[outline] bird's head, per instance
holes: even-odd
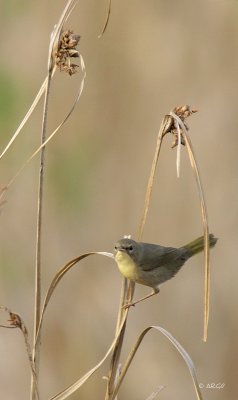
[[[131,239],[125,238],[124,238],[120,240],[115,244],[115,257],[119,252],[121,253],[125,253],[129,256],[134,260],[136,259],[136,257],[138,250],[138,243]]]

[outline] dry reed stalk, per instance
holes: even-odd
[[[40,335],[41,333],[39,329],[41,310],[41,281],[42,267],[41,263],[42,243],[42,221],[43,199],[44,178],[45,164],[45,152],[46,148],[43,144],[46,140],[47,120],[48,114],[49,96],[52,76],[55,66],[58,65],[58,55],[62,45],[62,36],[61,36],[63,24],[67,19],[78,1],[69,0],[61,15],[58,23],[53,30],[49,46],[48,61],[48,71],[44,103],[42,124],[41,137],[41,149],[40,160],[39,175],[38,198],[37,220],[36,237],[36,251],[35,274],[35,300],[34,323],[33,350],[33,362],[37,380],[38,382],[39,372],[40,348]],[[31,399],[34,400],[38,397],[34,380],[32,376],[31,387]],[[66,71],[71,75],[72,70],[70,69]],[[68,50],[64,48],[63,55]],[[79,38],[77,38],[75,45],[78,43]],[[65,61],[60,60],[61,64]]]

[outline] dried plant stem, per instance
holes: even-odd
[[[105,20],[104,25],[101,32],[98,36],[99,40],[102,37],[105,32],[108,25],[109,20],[111,11],[111,6],[112,0],[109,0],[108,7],[107,15]]]
[[[111,400],[114,400],[123,381],[133,359],[141,343],[145,336],[151,329],[155,329],[161,333],[170,341],[180,354],[186,363],[188,368],[191,375],[195,390],[196,395],[198,400],[203,400],[202,394],[200,390],[197,378],[194,364],[191,358],[187,352],[175,338],[172,334],[163,328],[158,326],[150,326],[145,329],[142,332],[139,336],[136,342],[128,356],[124,366],[121,372],[120,379],[119,379],[111,398]]]
[[[40,331],[41,331],[44,315],[47,307],[49,303],[54,291],[61,280],[68,271],[80,261],[87,257],[91,255],[100,255],[112,258],[114,259],[114,257],[112,253],[104,252],[91,252],[89,253],[85,253],[79,256],[72,260],[71,260],[59,270],[53,279],[49,287],[42,306],[40,320],[36,339],[38,340]]]
[[[42,235],[42,221],[43,199],[44,178],[45,164],[45,152],[46,148],[44,146],[41,150],[40,159],[39,177],[38,192],[38,201],[37,220],[36,243],[36,253],[35,276],[35,300],[34,323],[33,355],[34,369],[36,373],[37,381],[39,381],[39,372],[40,350],[40,336],[36,342],[36,340],[40,321],[41,311],[41,255],[42,241],[41,243]],[[48,74],[47,83],[45,94],[42,125],[41,138],[41,143],[44,143],[46,139],[46,132],[47,124],[48,108],[50,87],[52,75],[51,69]],[[31,385],[31,399],[34,400],[36,399],[36,393],[35,382],[32,378]]]
[[[150,174],[147,187],[143,212],[138,234],[138,240],[141,240],[143,233],[144,227],[146,220],[150,202],[154,180],[155,173],[157,164],[162,142],[163,137],[166,132],[167,124],[170,123],[170,118],[166,115],[163,120],[160,127],[157,140],[155,152],[153,160]],[[118,371],[120,358],[124,337],[126,326],[127,316],[125,322],[120,335],[114,349],[112,357],[108,380],[107,390],[105,400],[110,400],[114,398],[113,394],[116,386],[117,386]],[[132,301],[135,285],[133,281],[128,283],[124,277],[123,283],[121,300],[118,314],[118,318],[117,329],[125,313],[128,312],[128,309],[124,310],[122,308],[125,303]]]
[[[156,146],[154,157],[152,163],[151,170],[148,182],[147,187],[144,205],[144,208],[138,234],[138,240],[140,241],[142,238],[143,233],[146,220],[150,202],[152,191],[154,180],[155,173],[159,156],[162,143],[163,137],[166,131],[166,127],[170,119],[167,115],[163,118],[159,131]]]
[[[205,267],[204,290],[204,324],[203,339],[206,343],[208,332],[209,313],[210,305],[210,257],[209,234],[208,215],[206,206],[204,193],[201,180],[197,162],[195,156],[194,149],[193,151],[192,143],[188,134],[188,130],[182,119],[175,113],[171,110],[170,114],[174,119],[177,125],[180,126],[183,132],[183,137],[188,153],[189,158],[194,174],[197,185],[201,208],[203,224],[204,234],[204,247]],[[187,106],[185,106],[187,110],[190,112]]]
[[[49,46],[48,63],[48,72],[43,114],[41,137],[41,145],[43,145],[40,155],[39,183],[38,190],[38,200],[37,221],[36,244],[36,255],[35,278],[35,308],[33,350],[33,355],[34,369],[36,373],[36,378],[39,382],[39,366],[40,354],[41,332],[40,328],[41,314],[41,249],[42,227],[43,192],[44,184],[45,156],[45,148],[47,121],[49,97],[52,76],[55,66],[56,60],[55,56],[59,47],[60,36],[64,22],[65,22],[76,5],[79,0],[69,0],[61,15],[58,23],[55,27],[51,35],[51,38]],[[36,400],[37,393],[33,378],[31,381],[31,400]]]
[[[68,399],[70,395],[74,393],[77,390],[95,373],[101,366],[115,347],[115,344],[119,338],[116,336],[113,341],[108,350],[104,356],[99,362],[96,366],[95,366],[82,377],[79,379],[73,384],[67,388],[56,395],[50,398],[50,400],[64,400]],[[126,316],[124,316],[124,318],[121,323],[118,334],[120,334],[120,332],[124,325]]]
[[[197,184],[201,207],[203,221],[204,237],[204,249],[205,267],[204,290],[204,324],[203,339],[206,343],[208,332],[209,315],[210,303],[210,259],[209,236],[209,232],[208,217],[203,188],[202,185],[198,168],[192,147],[192,144],[188,136],[184,133],[184,137],[186,144],[191,164],[194,171]]]
[[[47,82],[47,77],[46,77],[32,104],[27,112],[25,116],[18,127],[16,131],[0,155],[0,159],[2,158],[11,146],[16,139],[19,134],[26,123],[30,117],[37,105],[42,96],[46,86]],[[54,71],[55,73],[55,68]]]
[[[125,299],[127,298],[128,288],[128,280],[125,278],[123,278],[121,292],[117,322],[115,337],[119,334],[119,336],[114,348],[111,360],[110,367],[108,375],[108,382],[106,392],[105,400],[110,400],[113,392],[117,383],[119,365],[121,352],[125,333],[127,316],[129,309],[123,309],[123,305],[125,304]],[[125,317],[125,321],[123,327],[120,327],[123,319]],[[121,330],[120,335],[119,332],[120,328]]]
[[[187,116],[192,115],[190,114],[197,111],[195,110],[190,110],[188,106],[183,106],[185,107],[180,107],[170,112],[170,114],[174,120],[178,136],[178,140],[181,140],[180,127],[183,132],[183,139],[186,146],[189,158],[194,174],[197,185],[201,208],[202,214],[203,225],[204,233],[204,244],[205,266],[204,293],[204,326],[203,339],[206,343],[207,339],[208,330],[210,299],[210,254],[209,237],[209,233],[208,216],[206,206],[204,193],[197,163],[191,141],[188,134],[188,130],[184,122],[183,123],[184,118],[179,118],[182,116],[181,112],[185,113],[184,116],[187,112]],[[180,113],[180,117],[176,112],[176,111]],[[177,166],[179,165],[177,157]],[[177,170],[179,173],[179,168]]]
[[[0,306],[0,311],[4,311],[4,312],[8,313],[9,316],[8,325],[0,325],[0,327],[9,328],[18,328],[22,332],[24,339],[27,354],[29,363],[31,369],[32,377],[33,378],[36,390],[36,396],[37,400],[39,399],[38,386],[36,374],[34,368],[34,364],[33,362],[31,348],[28,335],[28,331],[24,322],[20,316],[20,315],[14,313],[8,308],[4,306]]]

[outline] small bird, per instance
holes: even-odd
[[[153,288],[153,291],[144,297],[132,303],[127,304],[125,307],[130,307],[158,293],[160,285],[175,276],[175,275],[189,258],[204,250],[204,237],[200,237],[180,248],[166,247],[160,245],[140,242],[137,242],[129,238],[124,238],[118,241],[115,246],[115,259],[119,269],[123,276],[133,281]],[[218,239],[213,234],[209,234],[209,246],[210,248],[214,247]]]

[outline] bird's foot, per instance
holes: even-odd
[[[122,306],[122,310],[123,308],[124,310],[128,309],[133,306],[134,307],[136,303],[130,302],[131,303],[127,303]]]

